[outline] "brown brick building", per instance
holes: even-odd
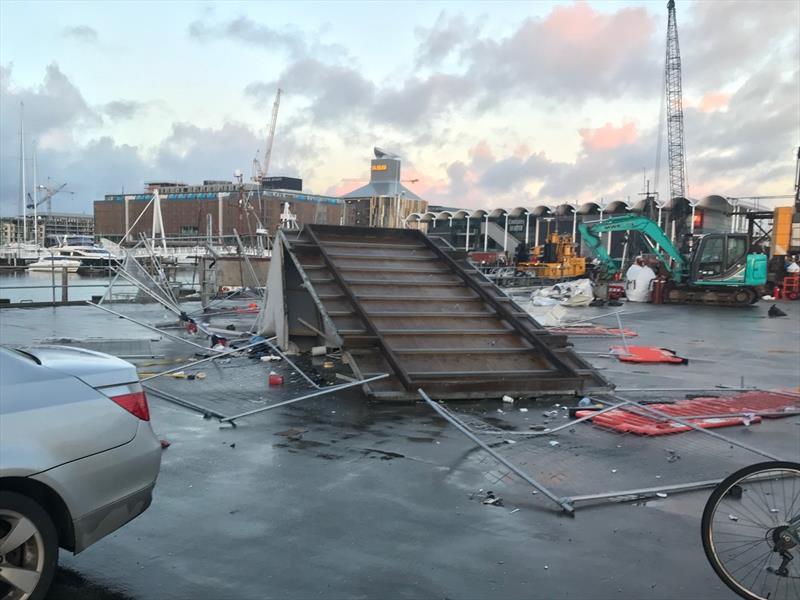
[[[242,237],[255,234],[260,222],[272,234],[280,224],[284,204],[288,203],[290,212],[295,215],[298,225],[318,223],[323,224],[341,224],[344,206],[340,198],[303,193],[296,189],[269,189],[258,183],[237,183],[217,181],[206,181],[201,185],[190,185],[171,183],[148,184],[148,191],[138,194],[106,195],[104,199],[94,203],[95,231],[98,236],[119,242],[126,230],[132,227],[128,241],[138,240],[140,232],[148,235],[152,232],[153,210],[153,190],[158,188],[165,233],[168,238],[180,237],[193,238],[206,236],[209,228],[213,236],[231,236],[235,228]]]

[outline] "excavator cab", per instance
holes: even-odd
[[[713,233],[701,236],[695,242],[690,265],[690,281],[692,285],[701,285],[760,286],[766,283],[767,264],[766,256],[759,254],[748,254],[749,242],[747,235],[739,233]]]

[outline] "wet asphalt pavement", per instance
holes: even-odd
[[[152,506],[141,516],[76,557],[64,552],[50,598],[92,600],[263,598],[606,598],[651,599],[684,598],[729,599],[734,597],[714,576],[704,557],[700,540],[700,515],[709,492],[694,492],[646,502],[579,507],[574,519],[563,515],[519,481],[502,482],[491,488],[504,499],[504,507],[483,506],[476,492],[489,487],[469,441],[423,405],[374,405],[355,394],[314,399],[242,420],[235,430],[150,395],[152,422],[158,436],[168,440]],[[624,325],[640,332],[640,341],[671,348],[699,360],[678,371],[667,365],[635,368],[602,358],[592,359],[619,386],[737,384],[743,374],[748,385],[775,387],[798,386],[800,302],[780,304],[791,315],[781,320],[766,319],[767,302],[751,310],[638,306]],[[773,427],[767,445],[800,456],[800,428],[795,417]],[[2,311],[2,323],[35,328],[42,336],[62,333],[42,330],[54,322],[31,311]],[[575,342],[578,348],[596,351],[618,341],[596,340]],[[200,402],[202,382],[186,382],[187,395]],[[74,314],[97,325],[104,317],[78,308]],[[280,397],[291,397],[296,390],[282,388]],[[491,411],[503,405],[497,401],[486,401]]]

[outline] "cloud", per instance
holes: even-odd
[[[347,65],[325,63],[314,58],[304,58],[293,62],[281,72],[278,79],[272,82],[254,82],[245,87],[245,94],[255,100],[258,105],[265,105],[272,102],[277,87],[288,89],[291,94],[306,96],[311,102],[310,111],[315,122],[332,123],[349,114],[364,110],[374,103],[376,86],[357,69]]]
[[[234,41],[251,46],[260,47],[264,49],[278,49],[283,50],[294,56],[301,56],[307,54],[308,46],[302,32],[283,26],[276,28],[256,22],[246,17],[241,16],[226,22],[212,23],[196,20],[190,23],[188,27],[188,33],[191,38],[197,41],[206,43],[225,39]]]
[[[704,112],[712,112],[727,107],[731,95],[723,92],[709,92],[702,97],[698,104],[697,108]]]
[[[117,120],[127,120],[139,115],[146,110],[147,104],[143,102],[130,100],[118,100],[103,104],[102,111],[112,119]]]
[[[31,87],[14,86],[11,66],[0,68],[0,102],[12,110],[0,110],[0,200],[0,214],[16,214],[18,209],[19,147],[19,102],[24,101],[28,161],[32,140],[39,140],[38,162],[40,181],[48,178],[57,183],[67,183],[67,189],[75,194],[55,198],[55,210],[92,213],[91,202],[119,190],[135,191],[143,189],[144,181],[158,179],[196,181],[204,179],[231,179],[236,168],[247,171],[256,151],[263,143],[263,134],[242,123],[227,121],[216,127],[203,127],[183,122],[173,123],[168,135],[153,148],[145,148],[119,142],[109,135],[90,136],[103,122],[98,113],[89,106],[80,91],[54,63],[46,69],[42,83]],[[287,121],[282,128],[280,138],[276,140],[271,172],[308,178],[321,164],[328,148],[312,134],[300,137],[293,122]],[[119,100],[103,105],[99,110],[119,117],[138,116],[149,103]]]
[[[438,66],[454,52],[465,46],[473,39],[477,38],[480,34],[481,28],[480,23],[471,23],[462,15],[449,15],[442,11],[432,27],[428,28],[419,27],[415,28],[415,35],[419,41],[416,53],[416,66],[422,68],[430,68]]]
[[[351,118],[366,118],[372,123],[405,128],[411,126],[426,127],[454,112],[479,113],[497,109],[510,97],[526,96],[539,100],[543,98],[579,103],[593,97],[616,98],[621,94],[652,95],[658,90],[661,79],[661,52],[654,52],[654,19],[644,8],[624,8],[612,13],[601,13],[582,1],[572,5],[555,7],[544,19],[527,19],[508,36],[498,38],[481,35],[481,27],[462,16],[441,14],[430,29],[417,29],[416,67],[409,75],[378,84],[367,78],[355,62],[347,56],[312,55],[296,46],[294,58],[277,79],[271,82],[257,81],[247,86],[245,93],[265,104],[278,84],[308,99],[311,117],[318,122],[330,122]],[[440,68],[447,58],[457,59],[458,69]],[[195,35],[206,38],[206,27],[192,24]]]
[[[38,139],[43,146],[73,143],[73,134],[77,127],[88,129],[102,124],[102,119],[88,104],[80,91],[60,69],[56,63],[52,63],[46,67],[43,83],[35,87],[25,88],[14,87],[12,79],[12,65],[0,66],[0,97],[5,108],[0,113],[0,132],[4,154],[15,139],[18,146],[19,116],[20,103],[24,104],[26,134],[32,139]]]
[[[796,2],[752,0],[740,0],[736,2],[694,2],[685,13],[679,5],[677,14],[684,82],[684,86],[700,86],[714,90],[743,76],[748,76],[762,66],[771,62],[791,61],[796,65],[798,53],[797,27],[800,20],[800,5]]]
[[[482,82],[487,92],[497,96],[515,91],[580,102],[592,96],[617,97],[623,93],[650,94],[660,79],[660,65],[653,52],[655,25],[653,17],[643,8],[624,8],[612,13],[600,13],[583,1],[567,6],[556,6],[544,19],[527,19],[512,35],[497,39],[484,37],[476,40],[462,51],[469,64],[467,74],[471,80]]]
[[[63,37],[72,39],[89,44],[96,44],[99,40],[98,32],[93,28],[87,25],[78,25],[76,26],[69,26],[65,27],[61,30],[61,34]]]
[[[582,128],[578,130],[583,142],[584,146],[592,150],[606,150],[627,144],[631,144],[637,140],[637,130],[634,123],[626,123],[619,127],[615,127],[612,123],[607,123],[603,126],[595,129],[587,128]]]

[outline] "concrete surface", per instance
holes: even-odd
[[[160,437],[168,440],[153,504],[145,514],[76,557],[64,552],[51,599],[384,598],[610,598],[655,599],[680,598],[730,599],[734,597],[714,575],[703,554],[700,539],[700,514],[709,492],[683,494],[644,503],[609,504],[580,508],[573,519],[559,514],[544,499],[519,482],[502,483],[492,489],[506,501],[503,507],[484,506],[474,494],[488,484],[474,460],[472,444],[423,405],[370,405],[356,394],[316,399],[248,418],[234,430],[151,396],[152,424]],[[766,319],[767,302],[750,309],[630,305],[623,324],[640,332],[636,343],[669,347],[693,359],[687,367],[626,365],[600,357],[591,359],[619,386],[738,384],[742,374],[748,385],[773,387],[800,386],[800,302],[778,304],[790,317]],[[89,308],[8,310],[0,314],[0,336],[4,344],[49,336],[117,328],[113,337],[148,335],[142,330]],[[798,418],[784,419],[768,440],[771,448],[800,456]],[[576,340],[577,349],[600,352],[618,340]],[[258,391],[271,401],[292,396],[296,389],[265,390]],[[187,395],[200,402],[203,382],[187,382]],[[574,309],[576,319],[609,311],[600,309]],[[486,401],[491,411],[501,406],[499,401]]]

